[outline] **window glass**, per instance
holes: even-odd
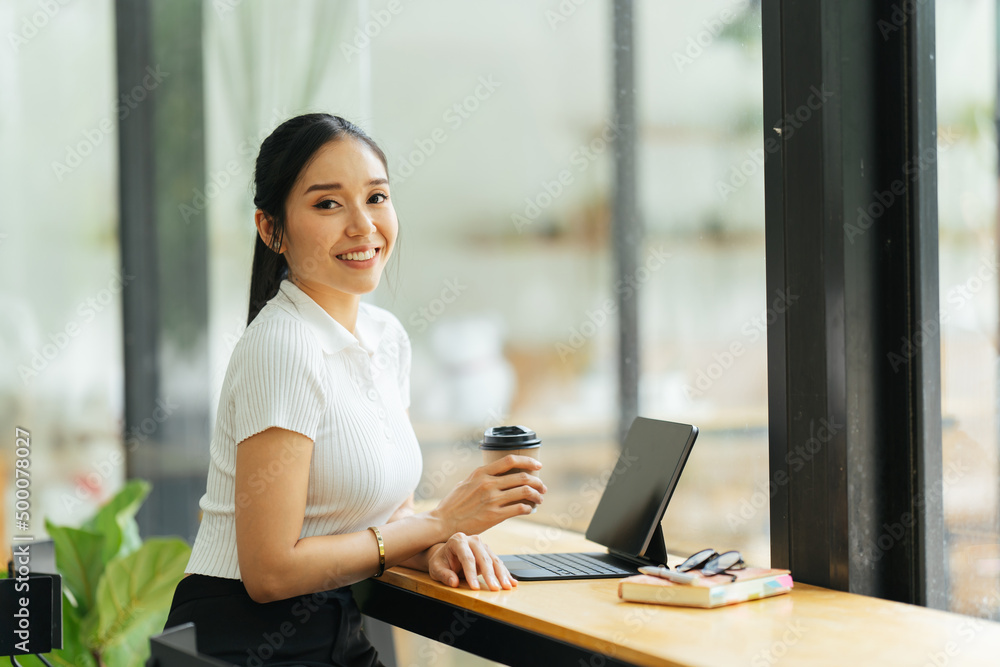
[[[1000,467],[998,463],[998,347],[997,274],[998,264],[997,231],[998,217],[996,105],[998,63],[996,3],[978,0],[936,4],[936,45],[938,136],[938,175],[940,294],[942,334],[943,499],[951,610],[985,618],[1000,619]]]
[[[42,540],[45,518],[67,525],[85,518],[121,484],[125,473],[121,457],[121,423],[123,408],[121,296],[130,279],[122,273],[117,234],[117,130],[119,119],[130,110],[116,95],[113,3],[103,0],[84,3],[39,3],[29,0],[0,3],[0,32],[3,36],[0,79],[4,102],[0,107],[0,194],[5,208],[0,223],[0,301],[0,416],[5,440],[0,452],[0,488],[6,509],[0,519],[0,541],[10,545],[14,500],[12,463],[16,426],[31,434],[31,515],[27,532]]]
[[[765,299],[762,80],[760,8],[757,2],[722,0],[702,4],[647,2],[637,4],[637,59],[640,107],[640,176],[641,210],[648,232],[642,254],[651,268],[657,252],[670,254],[660,270],[651,271],[642,292],[640,313],[642,377],[639,411],[647,416],[696,424],[702,430],[663,525],[670,552],[689,554],[706,547],[741,550],[748,562],[767,565],[770,561],[766,357],[766,326],[784,304]]]

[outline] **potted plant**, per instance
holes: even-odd
[[[190,547],[180,538],[153,537],[142,542],[134,516],[151,489],[150,484],[140,479],[129,482],[89,520],[78,528],[57,525],[47,520],[46,528],[54,543],[57,569],[63,580],[63,647],[45,655],[53,665],[69,667],[130,667],[142,665],[149,654],[149,637],[160,632],[166,619],[175,586],[182,577],[190,554]],[[22,666],[44,667],[35,656],[18,656],[18,661]]]

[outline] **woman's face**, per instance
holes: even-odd
[[[299,176],[286,201],[286,226],[282,245],[292,281],[332,297],[369,293],[376,288],[397,236],[398,222],[389,194],[387,174],[382,162],[367,145],[353,138],[333,140],[320,148]]]

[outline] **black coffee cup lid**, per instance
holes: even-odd
[[[524,449],[540,447],[541,441],[535,432],[523,426],[515,425],[511,426],[501,426],[489,428],[484,433],[484,437],[479,449],[490,450]]]

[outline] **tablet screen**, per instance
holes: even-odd
[[[637,556],[644,555],[654,531],[660,522],[698,433],[698,428],[689,425],[637,417],[629,429],[617,464],[609,474],[608,483],[586,533],[586,537],[613,550]]]

